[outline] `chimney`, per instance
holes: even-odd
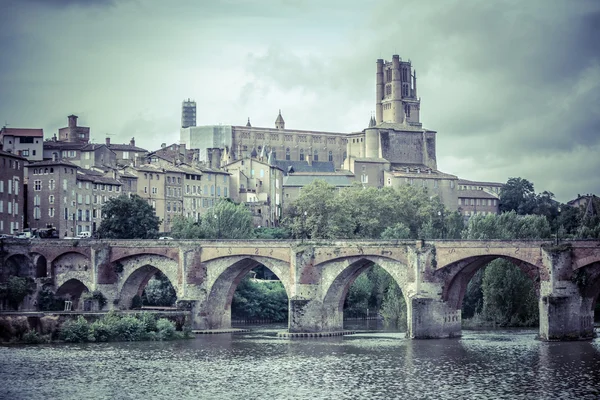
[[[106,137],[105,141],[107,146],[110,145],[110,138],[108,137]]]
[[[75,115],[69,115],[68,118],[68,127],[72,128],[77,126],[77,118],[79,118]]]
[[[131,147],[135,147],[135,139],[133,136],[132,139],[130,141],[130,145]]]

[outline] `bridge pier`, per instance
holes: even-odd
[[[461,336],[461,309],[456,310],[449,306],[447,302],[438,299],[419,297],[411,297],[407,303],[408,324],[407,327],[407,338],[414,339],[433,339],[457,337]]]
[[[549,280],[541,282],[539,306],[540,318],[539,335],[542,340],[554,341],[591,339],[594,335],[593,323],[594,319],[594,297],[584,296],[586,287],[585,278],[581,281],[577,279],[578,274],[573,272],[573,259],[570,245],[563,245],[544,249],[544,263],[548,267]]]

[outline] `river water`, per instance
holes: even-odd
[[[200,335],[194,339],[171,342],[150,342],[63,344],[0,347],[0,399],[326,399],[600,399],[600,338],[590,342],[548,343],[535,340],[536,330],[464,331],[460,339],[413,341],[404,339],[404,333],[376,331],[342,337],[324,338],[279,339],[274,336],[284,327],[262,326],[243,334]]]

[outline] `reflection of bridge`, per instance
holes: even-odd
[[[533,279],[540,295],[540,336],[545,339],[567,339],[590,338],[593,334],[593,309],[600,290],[600,241],[575,241],[555,246],[552,242],[530,241],[336,241],[311,242],[251,240],[247,241],[203,241],[189,240],[167,241],[137,240],[34,240],[30,241],[4,241],[0,253],[2,279],[11,274],[35,276],[39,281],[54,285],[58,293],[79,297],[84,290],[100,290],[107,298],[111,308],[128,308],[134,296],[142,291],[151,276],[160,270],[170,279],[177,293],[179,306],[192,310],[194,329],[220,329],[229,327],[231,319],[230,305],[236,287],[247,272],[259,265],[268,267],[283,283],[289,299],[289,332],[330,332],[343,330],[343,304],[350,285],[365,268],[375,263],[384,268],[402,288],[408,309],[408,335],[412,338],[437,338],[457,336],[461,334],[461,306],[467,284],[476,271],[495,258],[503,258],[511,261]]]

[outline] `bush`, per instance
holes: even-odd
[[[145,331],[148,333],[157,331],[157,322],[155,314],[152,314],[147,312],[143,312],[135,316],[143,323]]]
[[[121,318],[120,318],[114,327],[114,331],[115,335],[114,339],[118,341],[137,341],[145,339],[145,327],[142,321],[132,316],[126,316]]]
[[[14,329],[14,334],[17,340],[22,340],[24,334],[30,329],[28,321],[26,317],[11,317],[11,322],[12,326]]]
[[[175,326],[172,322],[165,318],[161,318],[156,322],[157,329],[156,340],[171,340],[177,338],[177,334]]]
[[[40,333],[43,335],[50,335],[51,338],[56,338],[58,333],[58,316],[45,316],[40,319]]]
[[[96,342],[106,342],[112,340],[115,335],[114,329],[103,320],[98,320],[91,324],[90,329],[90,334]]]
[[[0,318],[0,338],[4,341],[10,341],[15,335],[15,331],[12,325],[12,322],[10,317],[3,317],[5,318]]]
[[[77,343],[87,342],[90,338],[90,327],[88,323],[83,316],[79,316],[76,320],[70,320],[65,322],[62,326],[60,330],[60,338],[66,342]]]
[[[94,300],[98,302],[98,310],[102,310],[105,305],[107,304],[107,300],[105,296],[98,290],[96,290],[92,292],[87,294],[83,299]]]
[[[47,343],[49,340],[49,336],[47,337],[40,336],[37,332],[33,330],[28,330],[23,336],[22,341],[28,344],[36,344]]]
[[[41,311],[61,311],[64,307],[64,300],[56,296],[54,292],[48,288],[45,288],[39,292],[37,298],[38,309]]]

